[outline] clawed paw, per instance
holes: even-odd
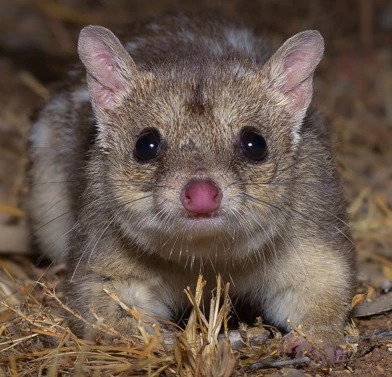
[[[333,366],[343,362],[347,359],[343,348],[338,345],[332,345],[317,341],[308,340],[293,333],[290,333],[285,336],[283,343],[283,351],[285,354],[299,358],[306,356],[310,357],[314,361],[324,366]]]

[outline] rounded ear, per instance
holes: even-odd
[[[94,110],[100,112],[114,108],[118,99],[123,97],[130,82],[132,82],[137,72],[137,68],[135,63],[116,36],[109,30],[103,27],[90,25],[82,29],[79,36],[78,47],[78,54],[87,71],[87,81],[92,100]]]
[[[268,76],[272,86],[280,91],[289,99],[294,111],[298,111],[304,116],[312,98],[312,80],[314,71],[322,58],[324,50],[324,42],[323,38],[319,32],[315,30],[308,30],[297,34],[292,37],[285,42],[270,59],[265,66]]]

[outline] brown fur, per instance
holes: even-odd
[[[345,220],[345,206],[323,121],[313,109],[308,109],[303,123],[300,110],[293,110],[294,103],[306,110],[309,105],[290,101],[286,92],[278,56],[267,62],[270,54],[263,40],[255,37],[247,30],[223,23],[192,21],[182,18],[175,20],[175,28],[164,23],[148,25],[127,47],[133,59],[126,57],[121,49],[104,30],[100,37],[121,60],[112,108],[102,108],[99,95],[91,99],[97,120],[96,132],[90,122],[91,103],[74,101],[71,93],[84,85],[79,84],[58,95],[59,107],[56,112],[45,109],[33,132],[33,139],[43,124],[52,128],[51,140],[60,145],[58,150],[43,157],[31,149],[36,166],[32,168],[33,182],[43,176],[44,167],[54,164],[71,179],[63,185],[72,206],[72,216],[66,249],[53,257],[67,260],[69,272],[67,298],[69,305],[89,320],[93,320],[90,307],[123,331],[133,332],[133,321],[103,292],[103,286],[115,293],[128,305],[154,316],[174,319],[188,304],[182,289],[195,283],[198,273],[203,273],[212,289],[217,272],[230,282],[232,297],[246,300],[271,323],[288,329],[288,318],[315,337],[327,342],[340,340],[354,290],[355,272],[354,252]],[[211,220],[208,229],[187,218],[179,198],[180,190],[193,178],[210,178],[222,189],[223,197],[219,221]],[[132,156],[137,136],[147,127],[154,127],[161,131],[164,142],[162,156],[155,163],[140,163]],[[244,126],[257,127],[268,142],[268,159],[262,163],[250,162],[240,153],[238,135]],[[95,62],[89,58],[90,52],[80,45],[80,54],[87,67],[89,88],[93,94],[102,89],[98,84],[103,72],[93,70]],[[303,79],[304,90],[311,91],[311,76],[317,62]],[[299,127],[297,145],[293,140],[294,127]],[[83,323],[76,322],[73,328],[83,333]],[[299,47],[293,42],[290,52]],[[84,38],[94,38],[88,31]],[[117,85],[122,93],[116,95]]]

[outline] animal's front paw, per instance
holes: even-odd
[[[321,364],[323,366],[332,366],[344,362],[348,357],[341,346],[337,344],[327,344],[317,340],[314,341],[310,339],[308,340],[291,332],[284,337],[283,344],[283,352],[288,355],[296,357],[300,357],[309,356],[314,361]]]

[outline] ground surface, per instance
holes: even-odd
[[[201,0],[197,4],[191,1],[143,1],[3,0],[0,4],[0,252],[0,295],[6,306],[0,306],[0,367],[0,375],[38,375],[40,367],[42,373],[71,375],[77,352],[98,352],[96,347],[77,341],[61,327],[60,304],[50,295],[62,277],[62,267],[36,268],[29,258],[19,253],[27,248],[25,218],[21,202],[25,190],[24,173],[26,166],[25,146],[32,112],[43,102],[75,58],[75,49],[78,32],[82,26],[92,23],[117,28],[135,20],[161,12],[216,12],[239,17],[258,32],[267,34],[276,46],[293,33],[310,28],[318,28],[326,39],[326,55],[316,75],[316,100],[335,129],[336,148],[347,197],[354,241],[358,250],[360,293],[364,293],[365,300],[378,304],[364,310],[365,318],[354,320],[361,337],[349,362],[331,370],[307,367],[254,370],[245,366],[255,362],[258,356],[274,355],[274,343],[270,338],[268,350],[262,345],[234,353],[235,362],[222,351],[220,360],[233,375],[302,375],[304,371],[311,374],[342,376],[392,376],[392,326],[391,299],[392,262],[392,3],[387,1],[300,1],[294,2],[273,0],[212,2]],[[195,366],[187,358],[177,358],[186,348],[180,348],[175,357],[158,347],[153,362],[149,353],[137,366],[140,374],[155,373],[159,364],[168,376],[172,370],[183,375],[196,375]],[[76,373],[114,375],[121,372],[131,374],[132,355],[117,354],[119,350],[101,348],[99,352],[108,356],[95,364],[89,359],[89,367],[83,367]],[[185,359],[189,361],[188,369],[178,369]],[[46,288],[35,284],[38,279],[47,283]],[[144,340],[149,344],[153,341],[146,334]],[[43,332],[49,340],[39,338]],[[53,356],[53,344],[58,353]],[[49,326],[54,332],[48,335]],[[165,362],[171,364],[164,369]]]

